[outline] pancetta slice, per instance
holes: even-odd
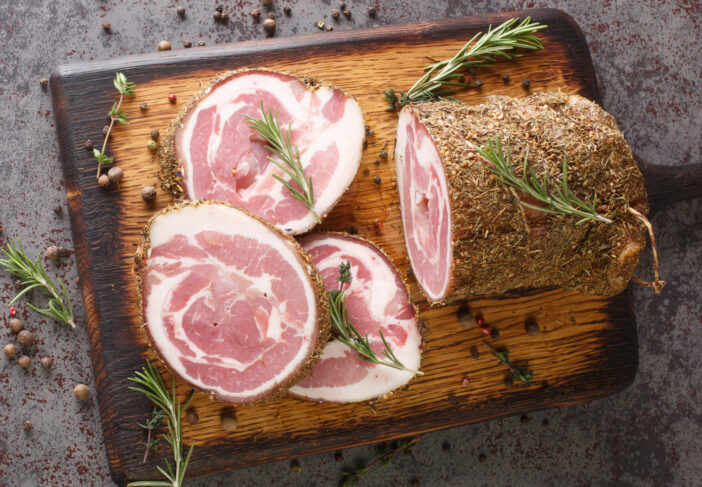
[[[292,75],[261,69],[252,69],[228,73],[217,78],[195,95],[190,103],[172,125],[161,154],[161,161],[166,173],[165,179],[177,197],[184,196],[192,200],[205,199],[229,202],[243,208],[268,221],[287,234],[300,234],[315,226],[314,217],[305,205],[293,197],[288,189],[272,176],[276,174],[289,181],[289,176],[268,159],[270,153],[263,138],[251,128],[245,115],[262,118],[261,105],[277,114],[281,128],[290,129],[292,143],[297,147],[305,174],[312,179],[316,212],[323,218],[333,207],[352,181],[359,167],[365,134],[363,117],[358,103],[339,89],[319,84],[310,78],[301,79]]]
[[[219,400],[235,403],[254,402],[289,386],[308,369],[328,335],[327,296],[320,276],[298,244],[268,224],[244,211],[222,203],[195,202],[169,208],[153,217],[145,229],[145,241],[136,258],[144,326],[153,347],[161,359],[177,377]]]
[[[301,242],[321,274],[328,289],[338,288],[339,265],[346,261],[350,262],[352,281],[345,289],[350,320],[360,333],[369,337],[371,345],[381,358],[383,346],[378,331],[382,331],[392,350],[403,365],[410,369],[419,369],[423,344],[415,308],[410,301],[407,289],[401,277],[387,256],[373,244],[363,239],[344,234],[328,233],[319,233],[304,237]],[[413,378],[413,373],[359,360],[358,353],[336,339],[331,339],[308,375],[289,390],[291,394],[304,400],[327,402],[356,402],[382,397],[409,382]]]

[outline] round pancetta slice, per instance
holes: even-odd
[[[306,372],[318,354],[318,346],[326,343],[329,331],[327,294],[320,276],[306,254],[294,240],[247,212],[222,203],[196,202],[172,207],[154,216],[145,229],[145,240],[136,257],[144,326],[150,342],[160,358],[177,377],[219,400],[235,403],[252,403],[288,387]]]
[[[305,237],[300,241],[321,274],[328,289],[338,289],[339,266],[346,261],[350,262],[351,282],[345,288],[349,317],[351,322],[361,334],[369,337],[372,347],[381,358],[383,345],[378,331],[382,331],[393,352],[406,368],[419,370],[423,345],[416,310],[410,301],[407,289],[400,275],[386,255],[373,244],[363,239],[344,234],[328,233],[317,233]],[[408,383],[413,377],[413,373],[363,361],[358,358],[358,353],[336,339],[331,339],[323,350],[322,354],[307,376],[290,389],[291,395],[306,400],[324,402],[353,402],[369,400],[386,396],[392,391]]]
[[[280,126],[286,133],[290,130],[292,144],[297,147],[304,172],[312,181],[316,211],[323,219],[352,182],[359,167],[365,134],[363,117],[358,103],[339,89],[319,84],[310,78],[301,79],[293,75],[261,69],[247,69],[223,74],[198,92],[172,125],[160,155],[166,182],[177,197],[225,201],[243,208],[268,221],[287,234],[302,234],[316,224],[313,213],[273,176],[278,175],[290,182],[290,177],[267,158],[272,154],[266,149],[266,141],[249,126],[248,116],[262,118],[261,106],[277,115]]]

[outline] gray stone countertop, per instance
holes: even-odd
[[[361,480],[361,485],[408,486],[414,481],[428,486],[547,485],[608,485],[685,486],[702,484],[702,316],[702,199],[676,204],[653,218],[661,257],[661,270],[669,283],[660,297],[635,287],[633,301],[639,332],[640,367],[634,383],[622,393],[591,403],[501,419],[429,434],[417,445],[411,456],[401,457],[388,466],[374,468]],[[50,98],[38,81],[59,64],[156,51],[157,42],[167,38],[177,50],[185,39],[210,45],[264,37],[261,26],[253,24],[247,12],[261,5],[255,0],[221,1],[231,14],[228,27],[213,22],[214,1],[194,0],[54,0],[5,0],[0,3],[0,217],[4,229],[0,243],[18,237],[32,256],[51,245],[72,246]],[[347,0],[354,15],[334,26],[338,30],[536,7],[558,7],[574,17],[585,33],[596,69],[605,108],[617,118],[633,150],[646,159],[668,166],[702,161],[702,4],[693,0],[562,0],[558,1],[460,0]],[[73,333],[19,306],[21,317],[36,336],[34,363],[27,372],[3,356],[0,360],[0,486],[102,486],[111,484],[95,396],[81,405],[72,396],[73,385],[83,382],[94,391],[87,333],[81,325]],[[335,461],[333,452],[300,459],[301,471],[293,474],[288,461],[192,480],[190,486],[330,486],[338,484],[341,470],[373,458],[373,446],[344,450],[342,463]],[[315,32],[318,18],[330,21],[336,0],[277,0],[278,37]],[[13,341],[6,307],[14,292],[11,278],[0,275],[0,308],[0,342]],[[83,320],[73,255],[51,271],[69,283],[79,322]],[[48,372],[37,364],[43,354],[53,357],[56,365]],[[647,252],[638,269],[645,274],[652,264]],[[188,10],[184,19],[179,19],[175,10],[180,4]],[[368,18],[367,7],[377,6],[377,18]],[[281,7],[291,5],[293,15],[284,18]],[[113,25],[109,35],[100,25],[107,20]],[[26,419],[34,424],[31,433],[22,429]],[[52,210],[63,205],[62,217]]]

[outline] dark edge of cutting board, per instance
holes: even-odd
[[[114,297],[116,293],[134,285],[120,271],[117,261],[121,243],[111,238],[120,222],[118,192],[105,192],[95,184],[92,171],[80,172],[76,160],[85,158],[83,143],[96,129],[96,120],[102,120],[105,108],[111,106],[113,94],[93,80],[111,78],[118,69],[138,84],[161,72],[177,78],[200,68],[226,69],[232,56],[242,59],[258,57],[263,53],[279,59],[296,52],[334,49],[338,52],[351,52],[363,48],[363,43],[394,45],[424,39],[466,38],[466,30],[499,23],[515,15],[531,15],[535,20],[548,24],[550,32],[572,39],[571,60],[590,82],[582,94],[599,102],[599,94],[591,61],[582,33],[571,17],[556,9],[540,9],[383,27],[326,34],[252,41],[215,47],[173,51],[62,66],[51,75],[51,91],[79,274],[107,454],[113,479],[119,484],[132,479],[124,466],[122,448],[141,448],[141,444],[123,444],[120,437],[127,431],[134,437],[135,424],[122,424],[118,411],[128,408],[148,414],[149,409],[143,398],[135,394],[114,394],[127,388],[127,377],[143,365],[142,348],[135,348],[133,353],[124,353],[124,345],[131,345],[130,337],[119,325],[131,321]],[[618,340],[606,340],[602,354],[602,373],[579,376],[562,387],[545,388],[536,394],[526,389],[521,395],[489,401],[477,409],[465,410],[458,404],[451,410],[446,408],[425,418],[407,417],[374,429],[321,432],[317,438],[303,444],[276,444],[257,439],[257,450],[249,451],[236,444],[197,447],[190,472],[199,475],[233,468],[231,456],[236,456],[238,467],[369,443],[536,409],[572,404],[614,393],[628,386],[635,376],[638,360],[636,329],[628,297],[625,293],[611,299],[611,316],[617,316]],[[113,283],[114,288],[95,287],[94,270],[99,270],[100,279]],[[646,185],[655,199],[657,183],[663,185],[665,174]],[[84,205],[83,201],[101,204]]]

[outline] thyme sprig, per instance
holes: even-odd
[[[561,184],[550,192],[547,187],[545,176],[541,183],[533,170],[528,164],[528,148],[522,166],[522,178],[518,177],[515,173],[511,158],[509,140],[506,155],[503,151],[500,139],[496,137],[494,142],[488,137],[486,150],[476,146],[475,150],[488,163],[483,166],[495,175],[496,179],[502,183],[528,195],[547,206],[541,206],[528,203],[520,199],[519,203],[527,208],[551,214],[558,214],[575,215],[580,217],[576,225],[591,220],[612,224],[612,220],[597,213],[597,195],[586,197],[584,201],[577,197],[568,186],[567,178],[568,174],[567,160],[564,156],[563,163]]]
[[[501,24],[495,30],[491,24],[486,33],[478,33],[465,44],[452,58],[436,62],[424,68],[427,72],[406,92],[400,92],[399,96],[392,88],[383,92],[389,105],[387,110],[391,111],[414,102],[444,99],[456,91],[456,88],[472,86],[463,80],[462,70],[474,67],[491,67],[501,58],[508,60],[522,56],[523,54],[511,52],[515,49],[539,50],[544,48],[541,40],[532,34],[548,26],[532,21],[529,16],[519,23],[520,18],[513,18]]]
[[[102,167],[113,164],[115,159],[105,153],[106,147],[110,134],[115,122],[123,124],[129,124],[126,113],[120,109],[125,96],[129,96],[133,94],[136,86],[133,82],[128,82],[126,77],[123,73],[117,72],[113,81],[113,85],[120,95],[118,102],[113,103],[112,108],[109,113],[110,117],[110,123],[106,132],[101,150],[94,149],[93,154],[98,164],[96,178],[100,177]]]
[[[405,367],[395,355],[380,328],[378,332],[384,346],[382,354],[386,360],[378,356],[371,346],[367,335],[363,336],[350,321],[346,304],[346,295],[343,287],[351,282],[350,261],[341,262],[337,279],[340,288],[329,291],[330,311],[332,326],[339,340],[352,349],[359,353],[359,359],[369,362],[416,374],[423,375],[423,372]]]
[[[164,412],[155,406],[152,411],[152,417],[144,423],[137,423],[140,428],[147,430],[147,438],[145,442],[145,451],[142,463],[146,463],[148,456],[150,450],[156,451],[160,438],[152,435],[152,431],[158,427],[166,416]]]
[[[499,351],[492,346],[487,341],[483,340],[483,342],[493,355],[506,365],[512,378],[512,379],[521,381],[524,385],[530,385],[531,380],[533,380],[534,376],[532,371],[525,367],[512,364],[509,358],[509,351],[505,349]]]
[[[321,219],[315,208],[315,204],[312,178],[305,175],[297,146],[291,143],[291,123],[284,135],[280,126],[277,111],[265,110],[262,100],[261,103],[262,120],[245,114],[249,121],[249,126],[261,135],[269,145],[265,147],[273,154],[266,157],[277,166],[295,183],[297,187],[277,174],[273,174],[274,178],[286,187],[294,197],[304,204],[312,213],[316,223],[321,223]]]
[[[1,251],[6,258],[0,259],[0,265],[2,269],[21,281],[23,289],[9,302],[10,306],[31,290],[39,288],[48,298],[47,308],[40,308],[27,301],[27,306],[34,311],[42,315],[68,325],[75,329],[75,319],[69,293],[63,282],[58,278],[59,287],[52,281],[40,263],[40,257],[33,261],[26,255],[21,244],[13,240]]]
[[[191,445],[186,455],[184,455],[184,447],[181,418],[183,410],[187,409],[189,403],[193,396],[192,393],[183,407],[176,394],[175,387],[175,378],[172,379],[170,391],[156,367],[149,360],[141,371],[135,371],[134,376],[127,379],[137,384],[137,386],[129,386],[130,390],[141,392],[159,408],[165,416],[168,432],[161,435],[172,449],[174,468],[166,458],[165,469],[159,465],[157,469],[168,481],[140,481],[128,483],[128,487],[181,487],[185,476],[186,470],[194,448],[194,444]]]
[[[369,469],[376,465],[384,466],[390,464],[396,457],[400,453],[409,454],[416,445],[425,435],[422,435],[417,437],[401,439],[395,445],[389,446],[383,443],[376,446],[376,456],[375,460],[366,466],[357,469],[353,471],[346,471],[342,472],[342,476],[338,487],[351,487],[357,484],[358,480],[367,473]]]

